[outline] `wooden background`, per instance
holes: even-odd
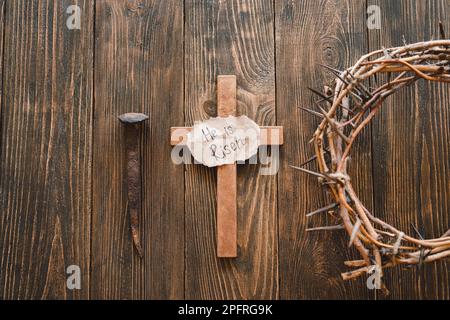
[[[379,48],[401,45],[404,37],[409,43],[436,38],[438,21],[450,16],[450,0],[216,0],[0,0],[1,139],[0,158],[0,298],[5,299],[390,299],[450,299],[450,261],[445,261],[419,268],[388,270],[385,281],[392,294],[387,297],[366,288],[365,279],[344,283],[340,278],[344,261],[355,253],[346,249],[348,239],[342,232],[306,234],[305,227],[334,223],[322,217],[307,222],[305,213],[328,204],[316,180],[289,169],[313,154],[308,142],[318,121],[296,107],[312,105],[313,98],[307,87],[319,88],[332,83],[332,76],[317,64],[324,64],[341,69],[352,65],[360,55]],[[411,233],[414,223],[425,237],[439,236],[450,227],[450,86],[421,82],[391,98],[357,146],[352,163],[354,180],[364,201],[379,216]],[[174,166],[170,159],[169,127],[184,125],[214,115],[216,76],[222,74],[237,74],[239,109],[261,125],[284,125],[286,142],[282,149],[278,176],[259,176],[259,165],[240,166],[238,170],[238,228],[239,259],[225,261],[215,258],[215,171],[201,166]],[[143,131],[144,184],[143,237],[145,256],[141,261],[132,250],[126,206],[123,130],[116,116],[129,111],[148,113],[152,118]],[[66,267],[79,264],[82,274],[82,290],[66,290]],[[367,6],[380,5],[382,18],[381,30],[366,29]],[[81,7],[81,30],[68,30],[66,8],[74,4]],[[450,19],[443,23],[450,34]]]

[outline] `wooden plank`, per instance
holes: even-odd
[[[217,256],[220,258],[233,258],[237,257],[237,164],[224,165],[217,168]],[[218,76],[217,85],[217,103],[218,115],[221,117],[235,116],[237,107],[236,96],[237,85],[236,80],[236,76],[222,76]]]
[[[97,2],[95,88],[96,107],[95,112],[94,162],[93,227],[92,295],[96,298],[107,299],[144,299],[184,298],[184,224],[183,167],[173,165],[170,158],[171,148],[165,142],[170,125],[183,122],[183,1],[146,0],[137,2],[131,1],[102,0]],[[122,128],[116,116],[126,112],[143,112],[150,116],[149,122],[145,124],[142,136],[143,182],[143,212],[141,216],[141,234],[144,250],[144,260],[140,259],[133,249],[130,234],[130,223],[126,213],[126,193],[125,150]]]
[[[421,80],[411,88],[401,90],[387,101],[373,123],[374,152],[375,206],[375,214],[411,235],[417,236],[412,226],[413,223],[425,238],[440,237],[450,226],[450,169],[449,150],[450,128],[450,87],[445,84],[431,84]],[[446,18],[450,13],[450,0],[413,1],[407,0],[396,1],[382,0],[370,0],[368,5],[378,5],[381,9],[382,28],[370,32],[370,48],[374,50],[383,46],[387,48],[403,45],[403,36],[408,43],[439,38],[438,20],[443,19],[448,34],[450,30],[450,22]],[[396,299],[450,299],[450,262],[444,261],[425,266],[421,269],[416,268],[408,269],[396,268],[386,272],[386,283],[391,293],[387,298]],[[387,81],[386,76],[379,76],[380,83]]]
[[[343,231],[310,233],[305,232],[305,228],[337,224],[337,218],[325,215],[308,219],[305,214],[329,205],[330,198],[325,195],[317,180],[291,170],[288,165],[299,165],[313,155],[313,148],[309,142],[320,120],[300,111],[297,106],[311,108],[314,100],[320,100],[311,94],[307,88],[311,87],[322,90],[325,85],[332,86],[334,77],[317,64],[324,64],[341,70],[354,64],[360,56],[366,52],[366,35],[365,14],[366,10],[364,1],[339,0],[318,2],[313,0],[297,1],[276,1],[277,77],[277,115],[278,123],[284,126],[287,144],[283,147],[281,155],[281,167],[278,182],[279,190],[278,197],[279,223],[280,299],[365,299],[375,296],[367,288],[363,279],[353,282],[343,282],[340,277],[340,273],[346,270],[343,261],[356,256],[353,249],[349,254],[347,247],[348,237]],[[351,175],[357,183],[359,194],[364,195],[365,204],[371,207],[372,184],[371,179],[370,132],[365,132],[353,154]],[[311,169],[316,169],[315,164],[311,164]]]
[[[89,299],[90,273],[91,163],[93,62],[93,1],[62,1],[42,0],[38,1],[7,1],[4,54],[4,76],[2,104],[2,130],[0,170],[0,206],[2,210],[0,228],[0,299]],[[67,276],[66,271],[70,265],[79,265],[81,273],[81,290],[69,290],[66,285]],[[69,30],[65,23],[69,17],[66,8],[74,4],[80,6],[81,30]]]
[[[185,170],[183,165],[176,166],[172,163],[171,156],[172,147],[167,142],[167,133],[174,124],[184,123],[184,85],[183,64],[184,50],[183,46],[184,28],[184,7],[183,0],[154,0],[149,3],[149,15],[148,26],[143,29],[147,34],[146,45],[150,48],[147,58],[151,66],[144,71],[144,76],[151,77],[150,88],[142,87],[147,91],[151,128],[148,133],[151,138],[150,143],[146,145],[144,156],[144,189],[144,208],[148,208],[144,218],[143,230],[145,239],[145,260],[146,264],[145,275],[145,299],[184,299],[185,244],[184,231],[184,174]]]
[[[277,126],[270,127],[264,126],[259,127],[261,131],[260,146],[275,145],[280,146],[284,144],[284,136],[283,127]],[[187,141],[187,136],[189,132],[193,129],[190,127],[171,127],[171,135],[170,142],[173,147],[177,145],[181,146],[185,146]]]
[[[186,166],[186,192],[186,298],[195,299],[233,298],[250,299],[269,299],[278,297],[277,235],[276,200],[277,188],[275,176],[263,176],[258,173],[261,166],[238,166],[238,259],[216,259],[216,179],[215,170],[196,165]],[[273,24],[273,1],[260,0],[256,1],[201,1],[187,0],[185,4],[186,27],[185,34],[185,106],[186,125],[191,125],[196,121],[210,118],[208,106],[216,106],[216,77],[221,74],[233,74],[237,76],[238,115],[245,114],[256,121],[260,125],[275,125],[275,108],[274,104],[275,84]]]
[[[0,74],[4,75],[3,74],[3,48],[4,44],[3,44],[5,33],[5,16],[6,4],[6,0],[0,0],[0,52]],[[3,94],[3,77],[0,77],[0,110],[1,110]],[[0,127],[1,125],[1,117],[0,119]]]

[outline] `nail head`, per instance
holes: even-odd
[[[140,123],[150,118],[146,115],[142,113],[127,113],[119,116],[119,120],[124,124],[135,124]]]

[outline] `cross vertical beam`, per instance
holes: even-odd
[[[217,256],[220,258],[233,258],[237,257],[237,174],[237,168],[236,164],[231,164],[217,167]],[[236,76],[227,75],[218,77],[217,88],[217,109],[219,117],[235,116],[236,110]]]

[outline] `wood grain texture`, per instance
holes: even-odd
[[[440,237],[450,226],[450,160],[449,156],[450,120],[450,87],[446,84],[433,84],[421,81],[413,86],[397,93],[386,102],[373,123],[373,138],[375,209],[376,215],[412,235],[417,236],[413,229],[413,223],[425,238]],[[441,18],[445,23],[445,29],[450,33],[450,22],[447,18],[450,13],[450,0],[413,1],[407,0],[396,1],[382,0],[372,1],[367,4],[380,6],[382,14],[382,29],[369,32],[371,50],[383,47],[387,48],[403,44],[403,37],[409,43],[439,38],[438,23]],[[392,293],[386,298],[397,299],[450,299],[450,264],[448,260],[417,268],[409,269],[396,268],[386,273],[387,286]],[[380,77],[380,82],[387,79]]]
[[[349,258],[347,246],[348,238],[344,232],[324,233],[306,233],[306,228],[339,223],[335,217],[327,216],[315,217],[308,220],[305,214],[329,205],[330,198],[325,195],[317,180],[294,171],[288,166],[301,164],[313,155],[312,145],[308,144],[318,124],[318,120],[298,109],[299,106],[314,109],[313,102],[319,99],[306,88],[311,87],[321,90],[327,85],[334,88],[334,77],[317,64],[327,65],[341,70],[354,64],[359,57],[366,52],[365,5],[363,1],[340,0],[334,1],[286,1],[276,1],[277,83],[277,114],[278,124],[284,126],[286,143],[281,154],[281,168],[278,181],[279,191],[278,195],[280,263],[280,298],[285,299],[366,299],[374,296],[366,288],[364,281],[343,283],[339,273],[346,270],[343,261]],[[352,165],[358,169],[353,169],[352,176],[357,180],[358,190],[361,194],[366,194],[363,200],[371,206],[371,184],[370,131],[363,134],[362,141],[355,148]],[[311,164],[313,170],[316,164]]]
[[[0,0],[0,76],[0,110],[1,110],[3,94],[3,77],[4,79],[3,66],[4,62],[3,58],[3,54],[5,31],[5,18],[6,4],[6,0]],[[0,123],[0,129],[1,127],[1,122]],[[0,120],[1,121],[1,117]]]
[[[94,173],[93,208],[92,297],[104,299],[144,299],[184,298],[184,229],[183,168],[172,164],[170,156],[171,150],[167,136],[170,126],[183,121],[183,7],[181,1],[132,1],[98,0],[97,5],[95,83]],[[142,143],[143,181],[143,211],[140,218],[144,257],[142,261],[133,250],[129,229],[130,222],[126,214],[127,199],[126,194],[125,149],[123,137],[123,130],[116,116],[126,112],[142,112],[150,115],[150,120],[145,124],[141,138]]]
[[[275,176],[263,176],[259,174],[260,166],[238,166],[238,259],[216,259],[216,177],[214,170],[198,165],[186,166],[185,206],[186,210],[186,298],[195,299],[269,299],[278,297],[277,235],[276,200],[277,188]],[[275,108],[274,104],[275,84],[273,24],[273,2],[264,0],[256,1],[201,1],[187,0],[185,4],[185,99],[186,103],[185,110],[186,125],[192,125],[195,121],[209,118],[211,109],[215,109],[216,89],[216,79],[219,74],[232,74],[237,76],[238,90],[238,114],[245,114],[256,121],[259,125],[275,125]]]
[[[93,1],[68,1],[34,0],[30,1],[7,1],[4,52],[4,76],[2,104],[2,130],[0,172],[0,206],[2,210],[0,228],[0,299],[89,299],[90,270],[91,166],[93,54]],[[81,290],[67,290],[66,285],[66,267],[77,264],[81,270]],[[68,30],[66,8],[76,3],[81,9],[81,30]]]
[[[313,154],[308,142],[319,120],[298,110],[297,106],[313,108],[313,96],[306,87],[321,89],[335,78],[317,64],[321,63],[340,69],[350,66],[367,51],[403,44],[403,34],[409,43],[438,37],[438,20],[443,20],[450,36],[450,0],[229,0],[0,0],[0,133],[0,299],[278,299],[450,299],[449,260],[415,269],[396,268],[386,272],[386,283],[392,294],[386,297],[367,289],[365,279],[344,283],[339,274],[347,270],[342,261],[358,255],[347,250],[348,238],[344,232],[306,234],[305,228],[337,223],[331,215],[306,220],[305,214],[330,203],[316,180],[291,170],[288,165],[298,165]],[[422,82],[391,97],[354,147],[350,170],[359,195],[375,215],[413,234],[412,222],[426,237],[439,236],[450,228],[450,86]],[[216,258],[216,170],[197,165],[174,165],[170,158],[172,149],[168,133],[173,126],[192,126],[195,121],[217,116],[217,75],[234,73],[237,77],[238,115],[245,114],[262,126],[283,125],[285,138],[278,177],[260,175],[261,165],[239,165],[237,171],[238,259]],[[116,116],[131,111],[147,113],[150,117],[141,134],[143,192],[141,227],[144,257],[141,261],[133,250],[127,208],[124,131]],[[366,30],[366,8],[378,4],[382,13],[381,30]],[[82,290],[66,290],[67,266],[80,265]],[[66,7],[75,4],[81,7],[81,30],[68,30]]]

